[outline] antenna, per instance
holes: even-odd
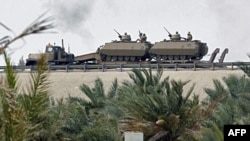
[[[68,53],[70,53],[70,45],[68,43]]]
[[[64,42],[62,38],[62,47],[64,50]]]

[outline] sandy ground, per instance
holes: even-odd
[[[119,83],[125,80],[131,80],[128,76],[129,71],[122,72],[116,71],[110,71],[108,72],[67,72],[51,72],[49,75],[49,80],[51,81],[50,90],[52,96],[56,98],[67,97],[68,95],[81,97],[85,97],[83,93],[80,90],[80,85],[84,83],[93,86],[94,82],[98,77],[102,79],[104,83],[105,91],[108,91],[114,79],[117,78]],[[184,93],[186,93],[189,88],[195,83],[195,87],[193,93],[200,95],[200,98],[204,98],[206,95],[203,88],[213,88],[213,79],[217,79],[221,80],[223,76],[224,77],[231,75],[236,75],[241,76],[245,74],[239,70],[218,70],[214,71],[206,70],[200,71],[164,71],[163,78],[169,76],[171,79],[187,81],[185,80],[191,80],[184,88]],[[23,88],[28,83],[29,73],[25,72],[26,73],[18,73],[19,82]],[[0,73],[0,76],[5,74],[4,73]]]

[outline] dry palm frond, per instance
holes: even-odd
[[[4,139],[2,138],[13,140],[22,140],[25,134],[25,130],[28,126],[27,122],[25,121],[25,117],[22,111],[18,105],[17,100],[16,102],[16,97],[13,96],[17,95],[13,93],[15,93],[11,88],[7,88],[7,86],[1,84],[1,88],[0,86],[1,92],[1,106],[3,109],[2,113],[1,113],[3,117],[1,118],[3,128],[1,132],[5,132],[4,133],[0,139]]]
[[[27,124],[25,120],[25,117],[20,107],[18,107],[17,97],[16,90],[16,82],[17,80],[16,75],[11,65],[10,60],[5,52],[4,53],[4,57],[6,65],[7,66],[5,71],[6,73],[6,78],[1,78],[0,85],[0,100],[1,98],[0,106],[2,110],[0,114],[2,123],[1,123],[3,128],[0,129],[0,132],[2,132],[0,139],[1,141],[2,139],[9,140],[22,140],[25,133],[25,128],[27,128]]]
[[[54,28],[54,24],[52,23],[53,19],[54,18],[50,17],[44,18],[45,13],[40,16],[33,22],[22,32],[18,35],[17,35],[13,38],[12,38],[9,36],[5,36],[1,38],[0,39],[0,54],[2,54],[5,49],[8,48],[9,45],[19,39],[23,39],[26,36],[33,34],[43,33],[48,30]],[[13,33],[15,35],[13,31],[8,27],[7,26],[0,22],[0,26],[1,26],[8,31]]]

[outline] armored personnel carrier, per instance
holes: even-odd
[[[151,49],[149,51],[150,56],[159,62],[160,61],[177,61],[175,62],[182,61],[189,61],[193,62],[197,60],[201,60],[208,52],[208,48],[206,43],[204,43],[199,40],[192,40],[192,35],[189,33],[187,38],[185,38],[181,37],[179,33],[177,31],[175,35],[174,33],[173,35],[165,29],[168,33],[170,38],[170,40],[168,40],[164,39],[164,40],[159,42],[155,42],[155,43]]]
[[[105,45],[101,46],[98,51],[100,55],[101,61],[113,61],[111,62],[120,61],[130,62],[139,61],[145,61],[149,56],[148,52],[152,46],[152,44],[145,39],[147,39],[146,35],[142,33],[139,30],[139,36],[140,38],[135,41],[133,41],[131,40],[131,36],[126,33],[124,35],[120,35],[115,29],[115,31],[120,39],[119,41],[116,40],[109,43],[105,43]]]

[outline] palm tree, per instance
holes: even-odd
[[[94,86],[95,87],[91,88],[86,84],[83,83],[80,87],[81,91],[87,96],[87,99],[78,98],[74,97],[70,97],[71,100],[76,100],[85,106],[86,112],[91,115],[90,111],[95,114],[108,112],[106,111],[114,106],[110,106],[114,101],[115,103],[115,98],[118,92],[118,83],[117,79],[114,80],[109,90],[106,95],[102,80],[99,78],[98,77],[95,81]]]
[[[132,69],[132,72],[130,73],[129,74],[130,79],[134,82],[132,83],[129,81],[124,81],[123,84],[123,89],[126,89],[126,86],[130,90],[132,86],[138,92],[135,94],[149,94],[153,92],[158,93],[162,92],[166,84],[167,85],[168,85],[167,81],[169,80],[169,77],[165,78],[162,80],[163,69],[158,69],[155,75],[154,76],[151,68],[150,66],[149,70],[145,69]]]
[[[117,107],[113,106],[116,102],[115,98],[117,94],[118,82],[116,78],[106,95],[102,80],[98,77],[95,81],[93,88],[83,83],[80,87],[81,91],[87,96],[87,99],[76,97],[69,96],[66,100],[65,104],[75,109],[66,113],[63,128],[62,132],[65,136],[74,140],[101,140],[114,141],[119,140],[117,125],[118,117],[122,115],[122,111]]]
[[[44,14],[37,19],[21,33],[13,38],[8,35],[0,38],[0,55],[3,55],[6,64],[5,77],[2,77],[0,83],[0,97],[1,101],[0,106],[0,138],[1,140],[10,141],[14,140],[18,141],[27,140],[32,136],[31,130],[35,129],[41,122],[36,120],[38,114],[34,114],[36,111],[27,108],[21,99],[27,99],[19,95],[18,90],[20,85],[17,84],[18,77],[16,73],[13,69],[8,56],[6,52],[6,48],[8,48],[10,44],[14,42],[19,39],[22,39],[28,35],[40,33],[49,29],[53,28],[53,25],[49,22],[51,22],[51,18],[43,18]],[[36,95],[37,93],[42,92],[43,86],[46,83],[42,80],[45,76],[42,77],[38,77],[37,81],[31,81],[31,86],[33,83],[34,88],[40,88],[38,89],[34,89],[33,93]],[[39,99],[40,98],[43,99],[41,95],[39,98],[34,98],[29,97],[31,103],[36,103],[30,106],[36,106],[36,108],[43,107],[44,103],[37,103],[35,102],[40,102]],[[3,28],[11,32],[14,32],[2,23],[0,24]],[[43,66],[38,67],[39,74],[43,74]]]
[[[214,116],[215,119],[221,130],[224,124],[241,124],[245,122],[246,122],[244,117],[243,119],[242,117],[249,116],[250,111],[248,107],[250,106],[250,98],[249,94],[250,90],[250,79],[243,76],[239,77],[234,75],[231,75],[231,76],[223,78],[223,81],[227,88],[225,88],[223,84],[219,81],[218,80],[214,80],[215,89],[210,89],[206,88],[205,90],[209,97],[208,98],[210,102],[212,102],[217,99],[220,98],[224,98],[218,106],[218,114],[217,112]]]
[[[130,130],[131,131],[142,131],[145,135],[145,139],[154,138],[161,138],[165,135],[165,140],[173,141],[178,140],[190,140],[199,137],[199,133],[201,126],[202,120],[207,119],[211,114],[211,110],[217,105],[214,103],[205,108],[202,107],[199,103],[199,98],[197,95],[193,95],[193,98],[190,98],[194,85],[190,89],[185,95],[183,92],[183,87],[190,81],[184,81],[186,82],[172,80],[170,81],[168,77],[160,81],[161,79],[162,69],[159,69],[155,75],[152,75],[152,69],[147,70],[145,69],[139,70],[133,69],[131,74],[129,76],[133,81],[131,82],[127,81],[123,83],[123,86],[119,90],[119,99],[123,101],[121,101],[121,105],[127,113],[127,118],[121,121],[123,125],[119,128],[121,128],[122,132]],[[166,134],[159,134],[164,133]]]
[[[208,100],[205,104],[213,102],[218,99],[222,99],[221,101],[216,108],[215,112],[211,118],[210,120],[205,121],[205,126],[209,128],[205,130],[203,140],[207,140],[210,138],[214,137],[223,133],[223,129],[224,125],[231,124],[249,124],[250,115],[250,111],[248,107],[250,106],[250,94],[249,96],[250,90],[250,80],[248,77],[242,76],[241,77],[233,75],[226,77],[223,78],[223,83],[218,80],[214,80],[214,84],[215,88],[214,89],[206,88],[205,91],[208,95]],[[224,139],[218,138],[217,139],[218,141],[222,141]],[[209,130],[210,127],[213,130]],[[225,85],[222,84],[224,83]]]

